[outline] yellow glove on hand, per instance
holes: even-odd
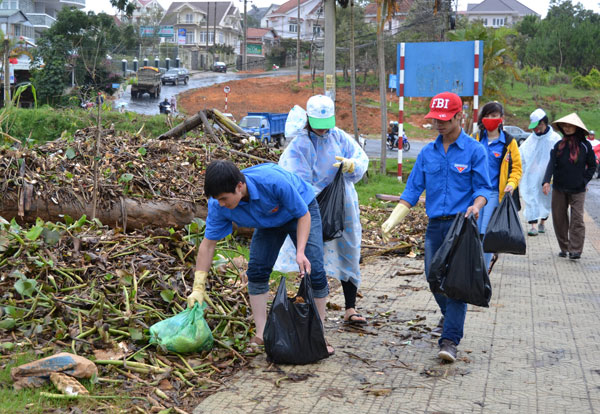
[[[337,160],[341,162],[335,163],[334,162],[333,167],[339,168],[341,163],[342,165],[342,172],[344,173],[348,172],[350,173],[354,172],[355,166],[354,160],[345,158],[340,156],[335,156],[336,161]]]
[[[403,220],[408,213],[410,209],[400,202],[393,211],[388,219],[383,223],[382,228],[382,238],[385,243],[389,242],[390,237],[392,229]]]
[[[195,277],[192,292],[187,298],[188,307],[192,308],[196,302],[201,306],[204,301],[205,289],[205,285],[208,274],[206,271],[195,271]]]

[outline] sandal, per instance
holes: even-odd
[[[333,345],[332,347],[326,339],[326,345],[329,357],[335,355],[335,348],[334,350]],[[331,348],[331,351],[328,349]]]
[[[359,318],[364,318],[364,316],[358,313],[355,313],[350,315],[347,319],[344,319],[344,323],[350,325],[355,325],[359,326],[361,325],[365,325],[368,323],[365,318],[364,320],[363,320]]]
[[[250,339],[250,340],[247,345],[252,351],[259,352],[262,347],[264,347],[264,340],[256,336],[255,336]]]

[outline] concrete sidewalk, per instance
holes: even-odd
[[[586,241],[582,259],[574,261],[557,257],[558,247],[550,221],[547,233],[528,238],[527,256],[502,255],[491,275],[493,294],[489,309],[469,306],[465,327],[465,336],[459,347],[458,360],[453,364],[442,363],[437,357],[437,340],[428,333],[439,320],[439,312],[422,274],[423,261],[405,258],[379,258],[363,266],[363,282],[360,291],[365,297],[358,302],[361,311],[371,322],[365,330],[348,329],[340,321],[343,311],[330,311],[325,334],[337,351],[333,357],[310,366],[272,366],[266,362],[264,354],[256,358],[249,369],[239,373],[222,390],[203,401],[194,413],[434,413],[589,413],[600,412],[600,230],[586,214]],[[335,304],[344,305],[339,283],[331,300]]]

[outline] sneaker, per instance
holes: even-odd
[[[559,257],[566,258],[567,256],[567,252],[565,251],[560,251],[558,254]]]
[[[440,346],[440,350],[438,353],[438,357],[446,361],[453,362],[456,360],[457,352],[456,344],[455,344],[450,340],[446,339],[442,339]]]
[[[441,336],[443,332],[444,316],[442,316],[439,321],[437,326],[431,331],[431,336],[435,337],[439,337]]]
[[[538,233],[545,233],[545,227],[544,223],[540,223],[538,227]]]
[[[569,258],[573,260],[576,260],[581,258],[581,253],[569,253]]]
[[[528,231],[528,235],[531,236],[537,236],[538,234],[538,230],[534,228],[532,228]]]

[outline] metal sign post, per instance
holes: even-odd
[[[228,112],[228,95],[230,92],[230,88],[229,86],[225,86],[224,88],[225,98],[225,112]]]

